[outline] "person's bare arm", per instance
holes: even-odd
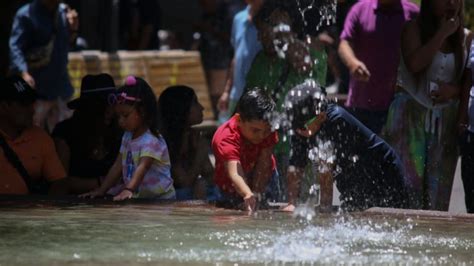
[[[225,86],[224,91],[218,101],[218,102],[217,106],[220,111],[224,111],[228,110],[229,106],[229,101],[230,93],[233,83],[233,75],[235,64],[235,57],[234,57],[231,62],[228,72],[228,74]]]
[[[150,157],[141,157],[138,165],[133,174],[132,178],[128,184],[126,184],[124,190],[117,195],[112,199],[115,201],[119,201],[131,198],[133,196],[133,192],[134,190],[135,192],[142,182],[146,173],[148,172],[151,167],[153,163],[154,159]]]
[[[72,45],[75,43],[77,36],[77,35],[79,28],[79,17],[77,12],[75,9],[71,9],[68,5],[67,7],[67,11],[66,16],[69,28],[70,35],[70,39],[69,40]]]
[[[422,44],[420,29],[416,21],[410,21],[403,29],[401,41],[401,48],[403,59],[408,70],[412,73],[418,73],[422,71],[430,65],[435,55],[441,48],[445,40],[459,28],[460,24],[459,19],[448,19],[444,18],[438,30],[432,38],[426,43]]]
[[[251,189],[247,183],[246,183],[244,171],[239,161],[227,161],[224,165],[227,173],[231,180],[235,188],[239,195],[244,199],[245,209],[251,212],[255,210],[256,204],[256,199]]]
[[[370,72],[367,68],[365,64],[357,58],[354,52],[353,47],[349,41],[342,39],[339,45],[338,51],[341,58],[344,63],[348,68],[351,74],[356,80],[363,81],[367,82],[370,78]]]

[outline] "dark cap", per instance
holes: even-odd
[[[77,109],[81,102],[84,102],[84,100],[93,99],[106,99],[107,96],[115,91],[115,84],[113,78],[109,74],[104,73],[96,75],[87,75],[83,77],[81,82],[80,97],[74,100],[70,101],[67,105],[70,109]]]
[[[14,75],[6,78],[1,78],[0,85],[0,101],[18,102],[25,103],[32,103],[36,100],[37,94],[35,90],[29,85],[18,75]]]
[[[294,129],[299,129],[304,128],[306,123],[322,111],[326,110],[327,101],[323,90],[315,81],[308,81],[299,85],[298,85],[290,90],[285,97],[284,106],[287,116],[291,123],[291,127]]]

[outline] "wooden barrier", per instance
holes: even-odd
[[[195,91],[198,98],[204,109],[204,119],[209,120],[214,119],[210,98],[204,72],[202,66],[199,53],[191,51],[120,51],[116,53],[106,53],[98,51],[84,51],[82,52],[74,52],[69,54],[69,63],[68,68],[72,84],[76,90],[75,96],[78,97],[82,78],[88,74],[108,73],[113,77],[117,86],[121,85],[126,76],[132,75],[144,78],[151,86],[158,97],[165,88],[172,85],[186,85],[192,87]]]

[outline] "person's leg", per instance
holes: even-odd
[[[461,174],[464,188],[465,196],[465,200],[466,208],[468,213],[474,213],[474,133],[466,132],[462,138],[460,147],[461,149]]]
[[[275,170],[272,175],[266,187],[263,199],[262,198],[263,202],[269,201],[276,202],[280,200],[281,193],[280,178],[280,177],[277,170]]]
[[[457,161],[459,156],[457,144],[458,136],[456,124],[457,124],[457,105],[443,108],[441,116],[432,126],[436,128],[435,132],[429,134],[427,150],[427,156],[425,166],[425,181],[427,196],[427,208],[435,210],[448,211],[449,207],[450,199]],[[440,127],[440,132],[437,132]]]
[[[390,107],[387,118],[387,122],[382,135],[383,139],[391,146],[400,158],[403,172],[408,187],[409,199],[410,204],[409,208],[415,209],[419,209],[423,208],[424,189],[423,181],[425,174],[426,146],[426,137],[424,125],[424,112],[427,111],[408,95],[404,93],[398,93],[395,97]]]

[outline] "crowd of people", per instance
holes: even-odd
[[[289,202],[281,209],[292,212],[301,199],[304,179],[321,184],[321,210],[331,210],[334,181],[341,194],[342,209],[361,210],[374,206],[419,209],[448,210],[456,164],[460,155],[467,212],[474,213],[474,55],[473,34],[463,26],[464,0],[422,0],[420,7],[407,0],[383,0],[337,1],[339,5],[352,4],[342,25],[319,29],[320,21],[326,19],[320,10],[331,10],[335,2],[331,0],[320,1],[314,6],[311,1],[263,0],[246,0],[247,6],[230,19],[217,1],[199,1],[203,8],[203,21],[195,26],[201,33],[200,49],[214,111],[220,123],[210,143],[195,126],[203,121],[203,109],[193,88],[182,85],[167,87],[157,98],[146,80],[131,75],[118,87],[109,74],[87,75],[82,80],[80,97],[69,102],[72,90],[67,74],[67,53],[77,37],[78,21],[77,11],[55,0],[36,0],[20,9],[15,17],[10,38],[11,76],[2,78],[0,86],[0,194],[26,194],[41,193],[55,195],[75,194],[84,197],[112,196],[117,201],[135,198],[178,200],[205,199],[222,205],[252,211],[265,207],[269,201]],[[343,86],[344,69],[348,70],[348,96],[343,108],[327,96],[331,89],[327,81]],[[210,159],[211,152],[216,160],[214,166]]]

